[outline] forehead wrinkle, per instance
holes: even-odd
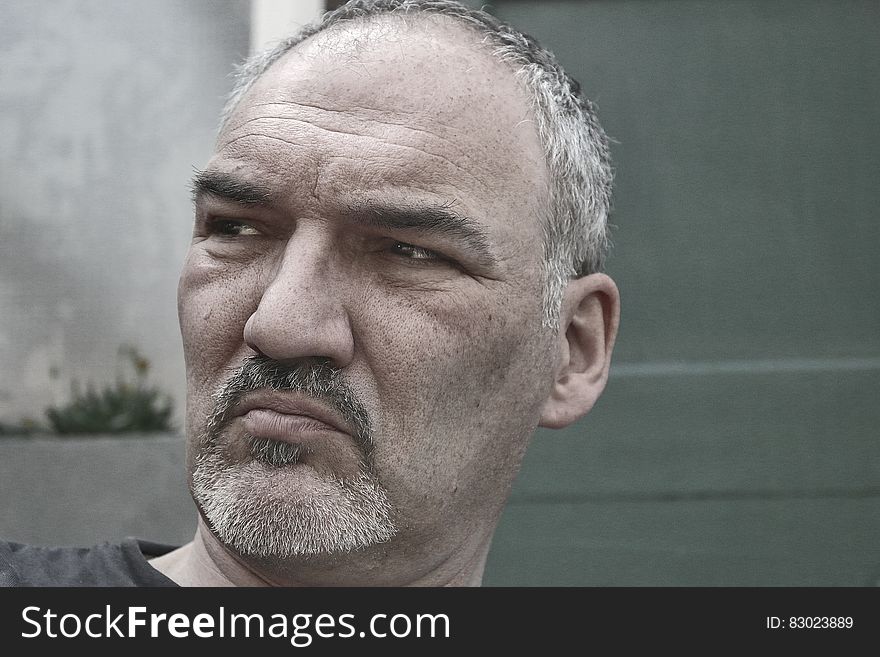
[[[365,137],[363,138],[373,139],[397,148],[413,150],[429,157],[438,159],[455,167],[476,181],[485,189],[489,189],[489,185],[482,180],[453,161],[441,155],[422,150],[416,147],[396,143],[374,137]],[[308,148],[308,146],[286,139],[261,133],[248,133],[236,137],[225,144],[224,148],[228,147],[242,140],[249,138],[255,138],[281,142],[290,145],[302,148]],[[337,154],[322,154],[321,157],[325,159],[348,159],[360,161],[359,157]],[[327,131],[363,137],[354,133],[349,133],[342,131],[327,130]]]
[[[424,110],[408,110],[401,108],[395,108],[391,110],[385,110],[374,107],[368,107],[364,105],[351,105],[345,108],[336,108],[299,101],[287,100],[281,101],[254,103],[250,107],[281,106],[294,106],[314,109],[329,113],[346,115],[358,119],[362,113],[387,115],[386,119],[370,117],[366,121],[403,128],[413,132],[424,133],[442,141],[456,149],[464,157],[471,159],[469,155],[454,141],[435,132],[414,126],[410,123],[391,121],[388,115],[401,114],[409,116],[416,115],[425,120],[432,126],[439,126],[446,129],[458,131],[458,127],[444,122],[435,117],[427,116]],[[516,127],[526,120],[518,122]]]
[[[443,162],[452,166],[478,183],[485,191],[491,188],[487,182],[464,166],[444,155],[421,147],[403,143],[376,135],[363,133],[320,125],[308,120],[291,116],[265,115],[244,120],[229,131],[231,139],[222,143],[221,150],[230,146],[243,139],[251,137],[268,139],[303,148],[310,148],[311,144],[306,144],[261,132],[251,132],[231,137],[238,131],[253,123],[266,120],[270,121],[274,120],[297,123],[307,127],[356,138],[373,140],[395,148],[411,150]],[[453,142],[441,137],[430,131],[418,129],[402,124],[374,120],[372,123],[383,125],[393,125],[418,134],[428,135],[442,141],[454,147],[462,157],[472,162],[473,158],[469,156]],[[320,153],[321,157],[339,157],[339,154]]]

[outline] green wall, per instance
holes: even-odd
[[[880,204],[880,4],[873,2],[698,2],[692,1],[498,2],[492,11],[540,39],[581,82],[611,137],[617,173],[614,249],[608,268],[623,293],[622,323],[611,381],[596,410],[567,431],[538,433],[495,539],[486,584],[659,585],[860,585],[880,582],[880,325],[879,208]]]

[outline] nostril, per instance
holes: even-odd
[[[245,324],[243,332],[243,341],[249,348],[261,355],[264,355],[261,350],[255,338],[254,324],[256,313],[253,313],[248,319]]]

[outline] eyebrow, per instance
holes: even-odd
[[[190,185],[193,199],[194,201],[204,195],[210,195],[244,205],[257,205],[270,203],[273,197],[268,186],[245,180],[238,176],[216,171],[201,171],[196,169]]]
[[[461,244],[476,256],[484,266],[495,266],[498,261],[491,249],[488,235],[476,221],[454,210],[451,202],[442,203],[397,201],[383,202],[364,200],[345,205],[346,215],[356,223],[383,230],[412,232],[439,236],[451,239]],[[270,187],[261,183],[248,181],[237,175],[216,171],[201,171],[196,169],[190,184],[194,201],[204,195],[211,195],[243,205],[267,205],[272,203],[273,197]]]
[[[348,205],[346,209],[350,217],[358,223],[385,230],[398,231],[410,231],[449,238],[460,243],[474,253],[484,265],[497,265],[497,259],[493,254],[487,234],[476,221],[453,210],[450,203],[443,204],[395,202],[391,203],[364,201]]]

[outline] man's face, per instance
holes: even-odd
[[[206,513],[205,492],[194,494],[216,535],[222,522],[241,522],[240,534],[261,525],[283,532],[349,532],[345,522],[377,521],[358,544],[337,546],[339,551],[358,547],[361,563],[408,559],[417,564],[485,550],[552,381],[556,337],[541,326],[542,254],[539,216],[548,186],[541,151],[527,104],[510,71],[478,48],[475,36],[433,20],[407,27],[398,19],[385,19],[371,26],[340,27],[302,43],[259,78],[232,115],[204,172],[197,177],[196,229],[180,282],[179,309],[188,375],[188,465],[198,487],[222,489],[227,506]],[[228,384],[231,376],[253,357],[284,370],[274,383]],[[314,376],[314,371],[330,373],[316,384],[287,391],[284,377]],[[294,547],[274,556],[289,557],[311,550]],[[227,518],[243,506],[249,515],[245,521]],[[339,401],[347,394],[355,412]]]

